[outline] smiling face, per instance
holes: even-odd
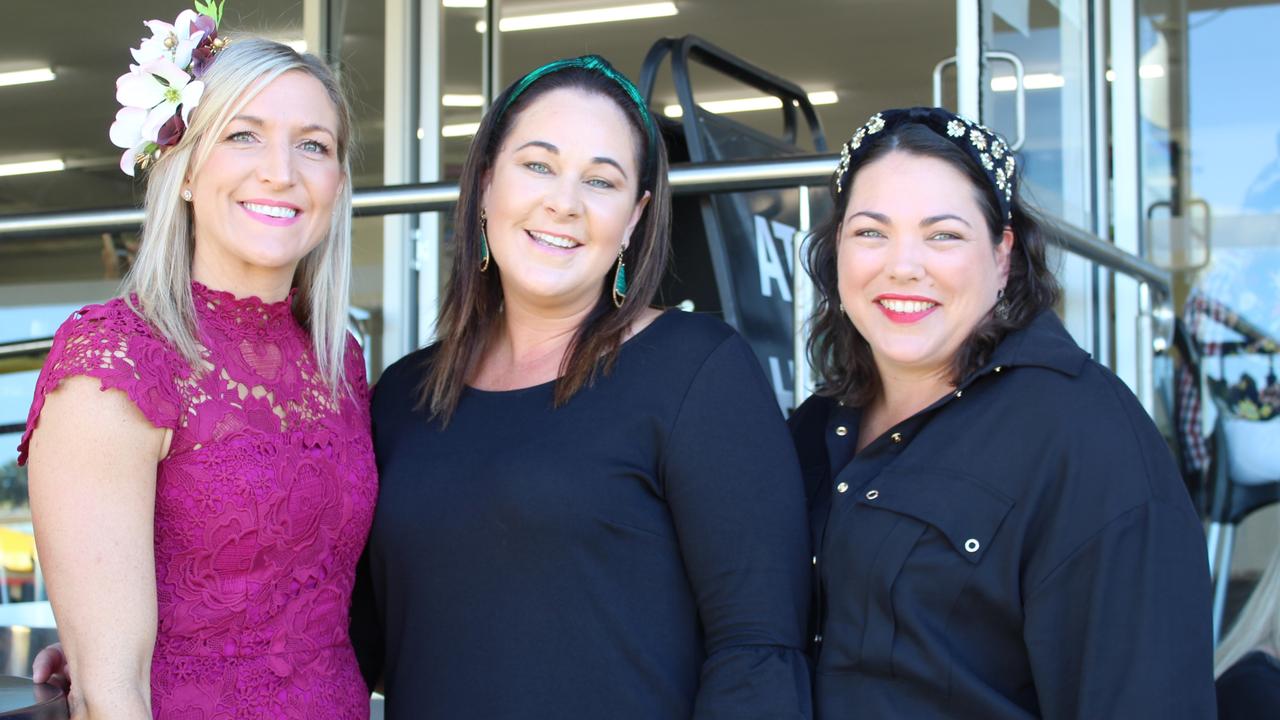
[[[598,301],[607,275],[610,279],[620,250],[627,245],[649,199],[648,191],[637,201],[640,171],[637,162],[639,139],[622,110],[609,98],[571,88],[548,91],[528,104],[513,120],[486,178],[481,202],[487,218],[486,235],[507,301],[571,311],[587,309]]]
[[[186,186],[192,193],[195,239],[192,276],[203,283],[240,294],[261,294],[264,288],[288,287],[298,262],[325,239],[330,230],[334,205],[345,178],[337,154],[338,113],[321,82],[303,71],[289,71],[272,80],[237,113],[219,134],[205,162],[190,178]]]
[[[837,258],[839,297],[851,321],[870,346],[882,379],[925,376],[948,380],[950,364],[960,346],[992,308],[1006,281],[1013,232],[1005,229],[998,244],[994,244],[972,183],[960,170],[940,159],[895,151],[862,167],[855,175],[839,236]]]

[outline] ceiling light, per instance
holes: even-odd
[[[446,8],[485,8],[488,0],[442,0],[442,6]]]
[[[653,18],[673,16],[678,14],[678,10],[674,2],[651,3],[595,8],[591,9],[520,16],[502,17],[498,30],[505,32],[551,28]],[[487,29],[483,20],[476,23],[476,31],[482,33]]]
[[[698,106],[712,114],[723,114],[775,109],[779,109],[783,106],[781,100],[774,96],[757,96],[753,97],[701,102]],[[814,105],[828,105],[838,103],[838,94],[834,91],[819,91],[807,94],[809,101]],[[683,109],[679,104],[665,106],[662,112],[668,117],[675,118],[683,116]]]
[[[1156,64],[1149,64],[1139,66],[1139,76],[1144,79],[1156,79],[1165,77],[1166,72],[1164,66]],[[1115,71],[1109,68],[1104,75],[1107,82],[1114,82],[1116,77]]]
[[[4,72],[0,72],[0,86],[19,85],[51,81],[56,79],[56,74],[51,67],[44,67],[18,71]]]
[[[65,169],[65,162],[60,159],[47,159],[45,160],[18,162],[0,164],[0,177],[29,174],[61,171]]]
[[[441,135],[448,138],[473,136],[478,131],[480,122],[472,122],[468,123],[461,123],[441,126]]]
[[[1065,77],[1052,73],[1037,73],[1023,75],[1023,85],[1026,90],[1034,90],[1060,88],[1065,85]],[[993,92],[1011,92],[1017,90],[1017,77],[1012,75],[992,77],[990,84]]]
[[[442,105],[446,107],[484,107],[484,96],[477,94],[451,94],[447,93],[442,96]]]

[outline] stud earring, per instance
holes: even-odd
[[[615,307],[621,308],[627,293],[627,286],[625,266],[623,257],[626,247],[620,249],[615,275],[612,292],[612,296]]]
[[[188,188],[184,188],[181,192],[181,198],[187,202],[191,202],[193,198],[193,192]]]
[[[479,270],[483,273],[488,269],[491,259],[486,235],[487,225],[487,216],[483,207],[480,214],[480,253],[481,257]]]

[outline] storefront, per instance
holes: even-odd
[[[1196,296],[1211,301],[1190,314],[1190,347],[1201,352],[1200,375],[1233,385],[1248,373],[1260,393],[1232,396],[1227,405],[1254,430],[1280,436],[1265,420],[1280,403],[1273,362],[1280,322],[1280,99],[1268,90],[1280,72],[1280,56],[1267,32],[1280,25],[1280,2],[1241,0],[677,0],[673,2],[470,0],[232,0],[226,6],[225,34],[258,33],[323,56],[338,67],[356,105],[358,138],[353,300],[372,372],[430,340],[450,247],[452,186],[487,99],[520,74],[550,59],[593,51],[637,79],[655,41],[692,35],[800,89],[821,120],[819,134],[807,126],[765,157],[733,156],[757,163],[756,182],[789,208],[787,218],[757,214],[764,229],[747,245],[769,301],[803,312],[806,285],[793,279],[795,238],[820,210],[822,176],[835,162],[829,152],[871,113],[884,107],[942,104],[1005,133],[1019,153],[1031,198],[1065,229],[1057,263],[1066,294],[1060,312],[1078,342],[1125,380],[1174,442],[1178,435],[1174,320]],[[20,489],[25,481],[12,462],[45,340],[72,309],[110,297],[137,244],[139,185],[119,173],[106,130],[115,111],[113,84],[148,18],[172,18],[182,3],[142,0],[97,4],[10,2],[0,44],[0,99],[6,130],[0,137],[0,409],[3,482]],[[653,75],[651,106],[677,123],[693,100],[707,116],[722,117],[763,137],[786,137],[784,102],[705,63],[691,62],[684,106],[669,58]],[[1248,571],[1264,562],[1280,535],[1274,514],[1260,513],[1240,536],[1234,569]],[[803,362],[782,352],[761,356],[784,408],[801,399],[808,383]],[[698,181],[686,172],[682,193],[695,200],[734,182],[728,174]],[[22,491],[8,502],[15,522],[28,522]],[[767,161],[794,153],[811,160],[803,170]],[[1205,394],[1203,428],[1212,428],[1213,404]],[[422,184],[409,192],[381,188]]]

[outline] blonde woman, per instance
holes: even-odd
[[[1215,652],[1215,671],[1219,718],[1225,720],[1271,719],[1280,716],[1280,547],[1278,547],[1260,580],[1230,632]]]
[[[217,11],[207,5],[173,23],[148,22],[154,35],[133,52],[138,64],[118,82],[118,97],[125,106],[112,129],[112,140],[127,149],[121,167],[132,174],[136,158],[149,165],[141,250],[119,298],[77,311],[59,330],[38,385],[19,453],[30,464],[31,500],[38,544],[69,670],[73,718],[230,717],[367,718],[368,699],[346,631],[354,567],[370,526],[377,486],[368,427],[367,388],[358,349],[345,330],[350,234],[349,111],[334,78],[322,62],[277,43],[244,38],[227,45],[216,36]]]

